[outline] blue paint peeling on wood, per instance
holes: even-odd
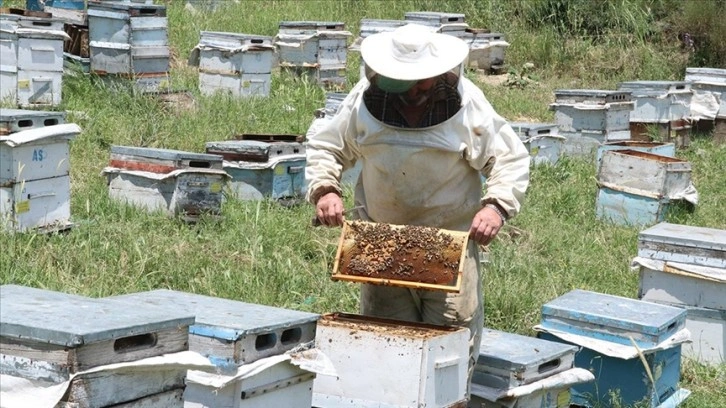
[[[638,195],[603,187],[599,187],[596,203],[596,218],[600,220],[610,222],[614,224],[634,226],[635,225],[652,225],[663,221],[671,201],[667,198],[657,198]]]

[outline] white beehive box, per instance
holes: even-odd
[[[82,130],[75,124],[62,124],[16,132],[5,136],[0,136],[0,185],[55,177],[69,175],[69,160],[70,150],[69,141],[76,137]]]
[[[726,310],[711,309],[683,306],[687,311],[686,327],[691,334],[692,343],[683,344],[683,355],[703,363],[718,366],[723,366],[726,362]]]
[[[559,135],[557,125],[555,124],[516,122],[510,122],[511,126],[521,139],[531,156],[530,165],[550,164],[553,165],[557,163],[561,155],[564,148],[565,137]]]
[[[621,91],[593,90],[574,90],[555,90],[555,102],[549,105],[551,110],[555,111],[555,121],[561,131],[570,133],[585,132],[602,135],[603,141],[620,140],[625,140],[630,138],[629,128],[630,130],[629,118],[634,106],[629,92]]]
[[[638,256],[657,260],[698,265],[717,268],[726,268],[726,230],[669,223],[663,222],[640,232],[638,238]]]
[[[51,178],[3,184],[0,181],[0,228],[17,231],[37,230],[39,232],[48,232],[68,229],[72,226],[70,219],[70,176],[59,176]]]
[[[665,123],[676,120],[687,119],[690,115],[690,105],[692,94],[691,85],[684,81],[629,81],[618,84],[618,90],[631,92],[632,98],[635,102],[635,106],[630,115],[630,122],[647,123]]]
[[[12,20],[8,21],[0,20],[0,101],[17,101],[17,48],[18,38],[15,32],[17,23]]]
[[[436,12],[430,11],[414,11],[404,13],[404,19],[408,22],[415,22],[437,28],[443,25],[452,24],[461,24],[465,23],[465,14],[459,13]]]
[[[473,68],[485,70],[498,70],[504,68],[506,50],[510,45],[506,40],[506,35],[499,33],[491,33],[487,30],[475,29],[468,29],[463,38],[469,45],[470,50],[469,54],[468,65]]]
[[[112,364],[130,362],[188,350],[188,326],[194,322],[194,317],[181,311],[160,310],[149,307],[142,309],[128,303],[114,302],[63,293],[12,285],[3,285],[0,289],[3,305],[0,309],[0,352],[4,356],[0,361],[1,373],[30,380],[42,380],[56,383],[69,380],[71,375]],[[72,379],[67,392],[61,399],[70,406],[89,407],[107,407],[125,403],[134,404],[140,399],[152,396],[159,397],[159,393],[183,389],[186,370],[173,366],[166,368],[128,370],[124,372],[97,371],[80,375]]]
[[[419,324],[354,315],[340,314],[324,315],[318,323],[316,334],[316,347],[330,359],[337,373],[337,377],[318,375],[314,381],[313,394],[313,406],[321,408],[338,407],[448,407],[466,403],[467,373],[469,358],[469,329]]]
[[[349,48],[350,51],[360,51],[360,45],[362,40],[373,34],[385,32],[390,32],[408,23],[407,21],[401,20],[371,19],[360,19],[359,35],[351,45]]]
[[[269,96],[271,84],[271,74],[275,49],[272,37],[244,34],[201,31],[199,45],[193,50],[190,59],[190,65],[199,65],[199,86],[202,93],[208,95],[221,91],[229,92],[234,96]]]
[[[703,91],[712,93],[716,95],[719,101],[719,109],[716,115],[717,119],[726,119],[726,69],[690,67],[686,69],[685,80],[692,83],[692,89],[699,91]]]
[[[168,20],[166,16],[166,6],[132,2],[108,2],[90,0],[88,4],[89,41],[91,65],[90,70],[100,75],[111,74],[127,74],[164,73],[169,71]]]
[[[44,111],[21,109],[10,109],[0,108],[0,136],[21,131],[62,124],[65,124],[65,112],[51,111]]]

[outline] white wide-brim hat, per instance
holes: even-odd
[[[362,42],[360,48],[362,58],[369,68],[381,75],[398,80],[417,80],[429,78],[445,73],[463,62],[469,54],[469,47],[464,41],[453,36],[433,32],[429,27],[418,24],[408,24],[389,32],[376,33],[365,38]]]

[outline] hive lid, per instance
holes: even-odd
[[[726,85],[726,69],[695,67],[686,68],[685,81],[716,84]]]
[[[722,250],[726,250],[726,230],[717,229],[662,222],[640,232],[638,238],[640,242],[646,241],[673,244],[680,246],[698,248],[708,248]]]
[[[631,91],[634,97],[640,96],[659,95],[675,93],[686,93],[691,91],[690,83],[685,81],[629,81],[625,82],[621,82],[618,86],[618,90],[627,91]]]
[[[545,135],[558,135],[558,125],[553,123],[543,123],[521,122],[510,122],[510,125],[517,134],[522,138],[526,138]]]
[[[477,363],[479,367],[485,371],[489,368],[500,368],[514,371],[532,367],[536,368],[542,364],[556,360],[565,355],[574,355],[579,347],[522,335],[484,328],[482,332]]]
[[[460,292],[465,255],[468,243],[468,232],[453,231],[429,227],[398,225],[360,221],[344,221],[331,279],[364,283],[455,292]]]
[[[345,23],[337,21],[281,21],[278,26],[282,30],[291,30],[314,31],[343,31],[345,28]]]
[[[235,161],[259,163],[266,163],[275,157],[293,155],[304,155],[305,151],[305,145],[297,141],[303,136],[293,135],[282,135],[278,138],[273,135],[238,135],[235,140],[219,141],[206,143],[206,152],[222,156],[226,161]],[[283,141],[285,140],[296,140],[294,141]]]
[[[163,289],[106,298],[110,300],[117,300],[160,309],[178,313],[182,312],[194,315],[196,320],[188,329],[191,334],[231,341],[235,341],[244,336],[268,332],[296,325],[316,322],[320,316],[316,314],[257,304],[246,303],[241,301]]]
[[[0,336],[21,341],[34,341],[66,347],[77,347],[92,343],[191,325],[195,322],[193,315],[181,310],[162,310],[158,308],[138,308],[124,302],[112,302],[105,300],[15,285],[2,285],[0,289],[2,304],[0,308]]]
[[[591,89],[560,89],[554,91],[555,97],[557,103],[582,103],[580,102],[601,103],[629,102],[633,99],[630,91],[601,90]]]
[[[170,149],[123,146],[111,145],[111,154],[116,154],[131,157],[166,160],[179,161],[203,161],[221,164],[222,160],[221,156],[210,154],[190,152]]]
[[[621,333],[641,333],[653,336],[676,332],[683,326],[685,319],[685,311],[681,309],[628,298],[576,289],[542,306],[542,326],[548,328],[551,322],[560,320],[567,321],[569,325],[587,330],[591,327],[608,331],[615,337],[621,337]]]

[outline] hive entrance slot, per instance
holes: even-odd
[[[20,120],[18,123],[18,127],[22,128],[25,127],[29,127],[33,126],[33,121],[29,119],[23,119],[25,120]]]
[[[124,353],[144,349],[153,347],[156,345],[157,339],[156,334],[149,333],[126,337],[118,339],[114,342],[113,348],[116,353]]]
[[[56,119],[48,119],[44,120],[44,125],[47,126],[57,125],[58,124],[58,120]]]
[[[458,20],[458,18],[454,17],[449,17],[448,20],[450,22],[454,22]]]
[[[283,345],[295,344],[299,342],[302,336],[302,330],[299,328],[293,328],[291,329],[283,330],[280,340]]]
[[[276,343],[276,335],[273,333],[266,334],[260,335],[255,339],[255,349],[258,351],[269,349],[273,347]]]
[[[198,168],[210,168],[211,165],[210,162],[204,161],[190,161],[189,163],[189,167]]]
[[[538,373],[544,373],[552,370],[556,368],[560,365],[560,359],[556,359],[542,364],[538,367]]]

